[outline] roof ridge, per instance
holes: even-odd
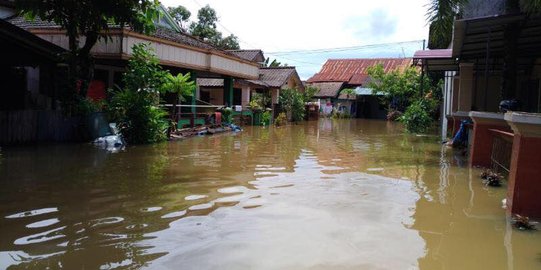
[[[294,69],[297,67],[293,66],[281,66],[277,67],[261,67],[261,69]]]
[[[414,59],[411,57],[402,57],[398,58],[388,57],[383,57],[379,58],[330,58],[326,60],[329,61],[334,61],[351,60],[399,60]]]

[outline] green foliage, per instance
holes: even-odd
[[[427,129],[431,127],[434,122],[430,114],[433,109],[433,105],[431,102],[423,100],[416,100],[407,108],[403,115],[399,117],[399,121],[405,125],[407,131],[414,133],[423,133],[427,131]]]
[[[178,25],[182,28],[184,28],[185,22],[186,24],[191,16],[191,12],[185,7],[181,5],[180,5],[176,7],[168,7],[167,10],[170,15],[171,15]]]
[[[271,112],[272,111],[267,110],[266,111],[262,113],[261,120],[262,123],[265,127],[265,125],[269,125],[271,120],[272,115]]]
[[[250,106],[252,109],[253,110],[262,110],[267,107],[270,103],[271,102],[271,98],[269,94],[267,93],[253,93],[251,96]]]
[[[382,104],[388,107],[389,110],[397,110],[402,112],[414,101],[423,97],[422,89],[426,94],[432,87],[430,80],[427,75],[421,79],[420,73],[416,68],[412,67],[405,69],[403,72],[396,70],[385,73],[382,65],[377,65],[368,68],[368,73],[372,79],[368,86],[368,87],[372,89],[373,94],[382,94],[381,99]]]
[[[233,109],[231,107],[227,107],[223,109],[222,112],[223,119],[225,123],[230,123],[234,122],[232,120]]]
[[[195,81],[190,80],[190,76],[189,72],[184,75],[180,73],[175,76],[169,73],[165,73],[164,82],[162,85],[162,91],[177,94],[180,101],[185,102],[185,97],[192,96],[196,88]]]
[[[93,63],[90,51],[100,38],[105,37],[108,31],[112,25],[119,25],[122,29],[126,24],[138,31],[149,33],[155,29],[154,21],[159,15],[159,0],[131,0],[97,1],[51,0],[15,0],[16,7],[20,13],[31,19],[38,17],[44,21],[53,22],[66,31],[69,43],[69,52],[65,56],[66,60],[69,65],[67,92],[64,96],[63,105],[68,112],[72,110],[78,95],[84,98],[86,94],[88,83],[92,78]],[[84,44],[79,44],[84,38]]]
[[[291,113],[292,121],[301,121],[304,119],[305,111],[305,102],[303,94],[296,89],[292,89],[288,88],[289,89],[281,89],[280,92],[279,101],[281,105],[283,110]]]
[[[303,93],[303,98],[305,102],[310,102],[313,98],[319,91],[320,90],[316,87],[311,86],[307,86],[306,85],[305,90]]]
[[[285,113],[284,112],[280,112],[282,113],[279,113],[275,120],[275,125],[277,126],[281,126],[286,124],[287,122],[287,117]]]
[[[135,144],[159,142],[166,139],[166,131],[169,125],[165,118],[168,113],[159,107],[159,95],[160,89],[163,89],[163,79],[168,73],[162,70],[155,55],[151,51],[147,44],[138,44],[133,46],[133,55],[128,64],[128,70],[123,77],[125,88],[112,92],[112,96],[109,107],[110,118],[117,123],[117,126],[128,143]]]
[[[350,88],[346,88],[342,90],[341,89],[340,94],[344,94],[348,96],[348,98],[353,97],[357,96],[356,95],[356,91],[354,89]]]
[[[278,67],[287,66],[287,64],[283,64],[280,62],[279,62],[275,59],[271,60],[273,61],[271,62],[269,57],[267,57],[264,62],[264,66],[267,67]]]
[[[428,4],[427,19],[430,25],[429,30],[429,42],[428,47],[432,49],[440,49],[447,48],[451,41],[453,28],[453,24],[455,17],[460,16],[460,12],[467,0],[430,0],[432,1]]]
[[[208,5],[207,5],[198,11],[198,16],[197,14],[198,21],[191,24],[189,30],[190,34],[198,37],[204,41],[209,43],[217,48],[227,50],[240,49],[238,42],[238,38],[232,34],[225,38],[222,37],[222,33],[217,30],[217,23],[219,19],[215,10]]]

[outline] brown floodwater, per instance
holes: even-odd
[[[89,145],[57,145],[3,148],[0,153],[0,269],[253,269],[541,269],[541,232],[517,231],[509,225],[502,204],[507,187],[490,188],[483,185],[477,169],[468,167],[462,154],[442,146],[438,136],[405,135],[399,125],[379,121],[322,119],[318,121],[277,128],[246,127],[242,133],[195,138],[161,144],[129,147],[118,153],[110,153]]]

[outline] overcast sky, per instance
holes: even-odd
[[[283,0],[160,0],[166,6],[184,5],[192,12],[192,19],[196,20],[198,9],[207,4],[217,11],[220,21],[219,29],[225,36],[232,33],[239,37],[241,49],[262,49],[266,56],[296,67],[302,79],[307,79],[320,69],[326,59],[337,58],[411,57],[415,50],[422,49],[422,40],[427,39],[428,33],[425,17],[427,0],[379,0],[361,1],[335,0],[331,1]],[[347,49],[306,52],[314,49],[356,47]]]

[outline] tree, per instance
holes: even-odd
[[[272,60],[272,62],[270,62],[270,58],[268,57],[267,57],[264,62],[264,66],[267,67],[278,67],[287,66],[287,64],[283,64],[280,62],[279,62],[275,59]]]
[[[239,49],[238,38],[232,34],[224,39],[221,32],[217,30],[217,24],[219,20],[216,11],[208,5],[206,6],[200,9],[197,16],[198,21],[191,24],[189,28],[189,31],[191,35],[199,37],[202,40],[209,43],[214,46],[220,49]]]
[[[15,4],[20,13],[32,19],[38,17],[42,20],[52,22],[65,29],[69,42],[69,53],[66,59],[69,65],[69,96],[77,99],[77,89],[80,97],[85,97],[88,83],[93,78],[93,69],[90,51],[100,38],[104,37],[112,25],[117,25],[121,27],[128,25],[139,31],[149,32],[155,29],[153,21],[159,14],[158,10],[159,0],[122,0],[100,1],[54,0],[16,0]],[[80,45],[81,37],[85,37],[84,43]]]
[[[163,88],[164,78],[168,77],[169,72],[163,70],[159,64],[159,61],[148,44],[140,43],[132,47],[133,54],[128,63],[128,68],[123,77],[125,87],[111,93],[112,97],[109,106],[110,119],[116,122],[123,136],[129,144],[134,144],[151,143],[161,141],[166,139],[166,131],[169,125],[164,118],[168,113],[159,107],[160,97],[160,93]]]
[[[173,109],[173,118],[176,118],[177,112],[177,103],[185,101],[185,96],[192,96],[196,86],[194,81],[190,80],[190,76],[189,72],[184,75],[180,73],[175,76],[169,73],[164,78],[165,82],[162,86],[162,91],[169,92],[175,94],[175,101]]]
[[[287,88],[287,89],[280,89],[279,102],[283,110],[285,111],[288,116],[288,118],[291,117],[291,120],[296,122],[304,120],[305,110],[305,102],[303,94],[296,89]]]
[[[180,5],[176,7],[168,7],[168,12],[182,29],[186,28],[185,27],[185,22],[186,24],[191,16],[191,12],[188,9],[181,5]]]

